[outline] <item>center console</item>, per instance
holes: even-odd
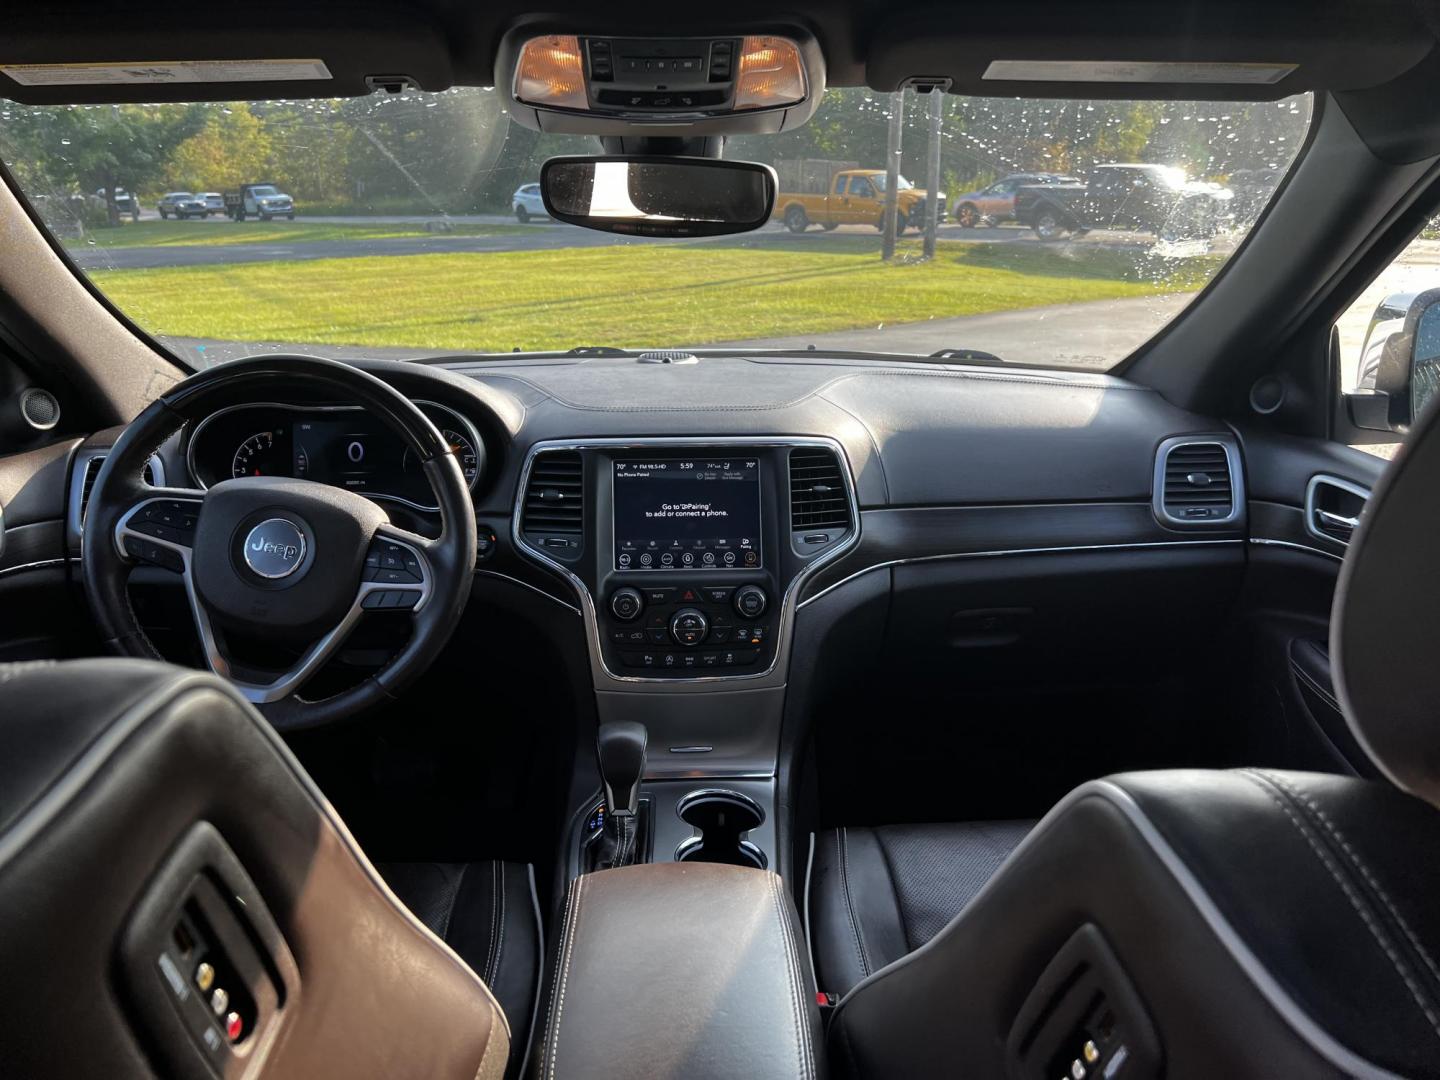
[[[597,684],[651,685],[663,690],[720,679],[783,682],[783,663],[796,587],[804,577],[848,548],[856,537],[858,520],[849,468],[838,445],[829,439],[736,438],[709,440],[581,440],[536,445],[526,461],[515,528],[517,546],[567,577],[580,594],[589,627]]]

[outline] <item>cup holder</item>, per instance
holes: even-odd
[[[679,861],[711,862],[764,869],[768,863],[764,853],[744,836],[764,822],[764,812],[753,800],[737,792],[726,790],[702,790],[689,793],[678,803],[677,812],[682,820],[699,831],[700,835],[685,840],[677,847],[675,857]]]

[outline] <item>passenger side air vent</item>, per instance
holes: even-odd
[[[584,525],[584,479],[582,458],[578,451],[542,451],[533,459],[524,496],[521,527],[529,542],[552,553],[571,556],[579,554]]]
[[[1305,508],[1306,528],[1313,536],[1345,546],[1351,542],[1370,494],[1368,490],[1356,484],[1329,475],[1316,475],[1310,480],[1306,491]]]
[[[1232,442],[1213,439],[1187,437],[1168,440],[1161,444],[1156,461],[1153,506],[1156,516],[1169,526],[1210,526],[1232,523],[1238,519],[1243,505],[1237,451]]]
[[[851,524],[852,507],[839,460],[834,451],[823,448],[797,448],[790,451],[789,466],[791,525],[793,545],[798,554],[806,555],[816,553],[847,532]]]

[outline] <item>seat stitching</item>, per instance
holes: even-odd
[[[769,878],[770,891],[780,925],[781,940],[786,959],[787,988],[789,992],[792,1016],[795,1026],[796,1050],[801,1076],[809,1078],[812,1074],[807,1052],[807,1039],[797,980],[798,965],[780,890],[780,878],[772,874]]]
[[[1283,778],[1264,770],[1255,770],[1307,806],[1340,847],[1353,866],[1370,886],[1386,909],[1400,928],[1408,941],[1423,961],[1433,977],[1440,981],[1440,970],[1423,944],[1394,904],[1386,891],[1364,861],[1325,812],[1312,798],[1296,788]]]
[[[869,976],[870,970],[862,937],[852,902],[848,879],[848,830],[842,826],[837,832],[837,848],[840,858],[840,872],[843,894],[848,918],[854,938],[863,976]]]
[[[552,1001],[552,1014],[549,1071],[550,1080],[554,1080],[557,1074],[557,1067],[560,1026],[563,1016],[564,998],[568,984],[568,976],[575,940],[578,936],[578,923],[585,876],[576,879],[572,895],[573,905],[564,932],[563,958],[559,987]]]
[[[497,862],[499,879],[497,932],[498,936],[495,948],[493,970],[494,976],[498,978],[505,939],[506,924],[505,909],[505,866],[504,861]]]
[[[791,973],[796,989],[799,1028],[797,1036],[803,1048],[805,1075],[812,1078],[816,1075],[815,1052],[812,1042],[812,1034],[808,1021],[809,1012],[804,993],[804,973],[800,963],[800,952],[793,922],[789,917],[789,909],[786,905],[783,880],[776,875],[774,879],[777,897],[781,907],[781,920],[789,946]]]
[[[455,890],[450,903],[446,909],[443,917],[440,931],[438,935],[442,940],[448,940],[449,927],[463,887],[465,876],[470,864],[462,862]]]
[[[1241,774],[1250,779],[1279,806],[1342,891],[1392,965],[1437,1036],[1440,1036],[1440,1018],[1426,1000],[1425,996],[1384,931],[1323,847],[1297,815],[1278,787],[1267,775],[1250,770],[1241,770]]]
[[[492,980],[496,941],[498,930],[497,922],[499,898],[499,869],[500,863],[497,859],[492,865],[492,894],[490,926],[490,932],[487,944],[487,953],[482,976],[487,984]]]

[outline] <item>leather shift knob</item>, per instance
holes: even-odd
[[[597,757],[604,788],[606,806],[612,814],[632,815],[638,811],[640,785],[645,769],[648,734],[646,727],[638,722],[620,721],[602,723],[597,730]]]

